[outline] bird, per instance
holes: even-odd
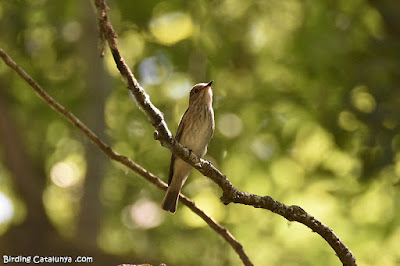
[[[180,120],[175,138],[179,143],[187,148],[199,157],[203,157],[207,151],[207,146],[213,135],[215,127],[214,116],[214,111],[212,106],[213,92],[211,86],[213,81],[206,83],[200,83],[193,86],[190,91],[189,100],[189,106]],[[170,165],[168,184],[168,188],[161,206],[163,210],[168,211],[173,214],[177,211],[176,210],[180,192],[193,167],[172,153]]]

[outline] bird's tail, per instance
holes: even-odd
[[[177,205],[179,197],[179,191],[170,189],[172,187],[170,186],[167,191],[164,198],[161,206],[163,210],[171,212],[173,215],[176,211]]]

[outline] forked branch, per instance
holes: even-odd
[[[126,64],[121,55],[117,45],[117,36],[109,20],[107,13],[108,8],[104,0],[94,0],[97,10],[97,16],[100,34],[100,43],[108,43],[110,49],[112,53],[117,67],[128,85],[128,89],[132,92],[135,97],[137,103],[146,115],[156,130],[155,135],[155,139],[159,140],[161,145],[169,149],[176,155],[194,167],[204,175],[213,180],[223,191],[223,195],[221,199],[224,204],[237,203],[254,206],[252,207],[267,209],[284,217],[290,221],[296,221],[305,225],[323,237],[335,251],[343,265],[357,265],[353,254],[331,229],[299,207],[297,206],[288,206],[274,200],[268,196],[263,197],[239,191],[222,173],[211,164],[191,153],[173,138],[164,120],[161,112],[150,102],[149,97],[140,86],[130,69]]]
[[[144,168],[127,157],[119,154],[105,143],[82,122],[67,109],[55,100],[41,88],[41,86],[20,67],[0,48],[0,56],[7,65],[12,69],[24,80],[32,87],[39,96],[41,98],[55,110],[60,113],[70,122],[81,131],[102,151],[111,159],[120,163],[126,166],[161,189],[166,190],[168,186],[156,176]],[[214,220],[197,206],[196,206],[194,202],[182,194],[180,194],[180,201],[201,218],[214,230],[226,240],[240,257],[245,265],[253,265],[244,251],[242,246],[227,229]]]
[[[94,0],[96,5],[101,49],[101,53],[104,54],[104,44],[107,43],[113,55],[117,67],[127,83],[129,89],[135,97],[137,103],[156,130],[154,137],[160,141],[161,145],[169,149],[175,154],[194,167],[204,175],[213,180],[223,190],[222,203],[227,204],[233,202],[269,210],[282,216],[288,220],[302,223],[324,238],[335,251],[343,265],[357,265],[353,254],[331,229],[316,219],[298,206],[288,206],[274,200],[268,196],[263,197],[240,191],[217,169],[212,165],[196,156],[177,142],[170,132],[165,122],[162,114],[151,102],[149,97],[141,87],[120,54],[117,44],[117,36],[108,18],[106,5],[104,0]],[[166,185],[159,178],[128,158],[115,152],[101,140],[76,117],[52,98],[21,68],[0,48],[0,55],[4,61],[26,81],[38,94],[41,98],[57,111],[63,115],[97,145],[108,157],[125,165],[165,191]],[[239,255],[245,265],[252,265],[242,246],[229,232],[201,210],[191,201],[181,194],[180,200],[194,212],[200,216],[203,220],[229,243]]]

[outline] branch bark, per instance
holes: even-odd
[[[291,221],[296,221],[305,225],[324,238],[335,251],[343,265],[357,265],[354,255],[332,230],[298,206],[288,206],[274,200],[268,196],[263,197],[256,195],[240,191],[235,187],[231,183],[222,173],[211,164],[191,153],[173,138],[163,118],[162,114],[150,101],[149,97],[141,87],[119,52],[117,44],[117,36],[109,20],[107,13],[108,8],[104,0],[94,0],[97,11],[97,17],[98,21],[100,42],[102,45],[102,54],[104,54],[104,44],[107,43],[111,51],[118,69],[128,85],[128,89],[132,92],[138,105],[146,115],[156,130],[154,137],[160,141],[161,145],[169,149],[176,155],[194,167],[200,172],[214,181],[222,189],[223,193],[221,200],[226,205],[232,202],[269,210],[282,216]]]
[[[166,190],[168,186],[156,176],[138,164],[134,162],[125,156],[119,154],[114,151],[95,134],[83,123],[67,109],[56,101],[42,89],[40,85],[10,58],[7,53],[0,49],[0,56],[6,64],[31,86],[39,96],[41,98],[55,110],[60,113],[70,122],[79,129],[99,148],[111,159],[116,161],[128,167],[161,189]],[[226,240],[240,257],[245,265],[253,265],[244,250],[242,246],[227,229],[218,223],[203,211],[195,205],[195,203],[182,194],[180,194],[180,201],[200,217],[214,230]]]

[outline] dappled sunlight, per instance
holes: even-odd
[[[332,149],[328,151],[324,157],[322,164],[325,168],[333,172],[335,176],[341,177],[345,177],[349,176],[357,178],[361,175],[361,162],[355,157],[347,153],[341,151],[337,149]]]
[[[52,182],[56,185],[62,188],[69,188],[73,189],[78,186],[82,185],[86,172],[86,161],[82,154],[76,153],[74,154],[70,154],[68,155],[60,161],[55,162],[50,166],[49,175]],[[50,159],[49,162],[57,160],[57,158],[62,156],[63,151],[61,147],[61,150],[57,150],[54,154]]]
[[[184,73],[174,73],[168,77],[163,86],[167,92],[167,95],[171,98],[175,100],[185,98],[185,100],[188,96],[191,88],[194,84],[188,75]]]
[[[104,224],[103,225],[102,229],[99,234],[97,241],[99,247],[107,252],[114,254],[127,254],[128,252],[132,252],[133,248],[132,247],[132,243],[143,241],[143,239],[140,239],[138,235],[134,237],[126,231],[125,227],[122,226],[116,227],[109,226],[111,225],[109,224],[116,221],[109,221]],[[126,243],[131,243],[131,245],[127,245]]]
[[[132,150],[132,148],[129,144],[128,142],[122,141],[117,141],[112,145],[112,149],[119,153],[119,154],[123,154],[128,157],[133,158],[135,154],[134,150]]]
[[[204,211],[214,219],[218,222],[222,221],[224,219],[226,210],[215,195],[212,190],[208,189],[204,189],[196,195],[193,199],[198,207]],[[208,226],[200,217],[196,215],[186,207],[181,207],[182,215],[183,222],[188,226],[193,227],[197,227]]]
[[[30,29],[25,31],[25,38],[27,39],[26,46],[26,51],[34,57],[43,57],[50,62],[54,62],[56,58],[55,51],[51,45],[53,41],[55,33],[53,28],[49,27],[36,27],[38,28]]]
[[[270,124],[273,118],[272,119],[266,111],[265,106],[261,105],[256,102],[252,102],[251,104],[247,104],[241,107],[240,112],[234,109],[235,114],[239,116],[243,125],[243,130],[242,134],[250,138],[245,142],[250,141],[264,139],[270,139],[265,135],[269,133],[268,127],[272,127]],[[250,131],[248,130],[256,127],[257,131]],[[219,118],[217,115],[216,119],[218,122]]]
[[[313,234],[310,234],[310,230],[298,223],[285,222],[278,223],[273,233],[279,241],[282,248],[289,248],[295,250],[299,248],[305,253],[309,249],[309,245],[315,246],[321,240]]]
[[[270,159],[274,152],[277,146],[276,141],[272,135],[267,135],[269,136],[265,136],[262,138],[260,137],[254,140],[250,145],[251,150],[256,154],[258,158],[264,161],[266,161]]]
[[[56,143],[57,138],[52,134],[57,134],[57,129],[63,129],[63,125],[55,122],[48,130],[47,137],[53,144],[55,149],[51,156],[48,157],[47,164],[49,178],[51,182],[46,187],[43,194],[43,202],[47,214],[50,220],[54,223],[60,234],[67,237],[74,236],[78,213],[80,209],[79,206],[81,197],[83,192],[82,189],[86,172],[86,160],[84,156],[84,150],[82,144],[76,140],[68,138],[68,131],[59,132],[60,137]]]
[[[78,166],[75,163],[71,162],[59,162],[59,163],[54,164],[50,171],[50,177],[53,183],[58,186],[62,188],[65,188],[70,187],[75,185],[80,181],[82,180],[82,175],[79,170]]]
[[[217,88],[215,92],[217,94],[221,94],[229,99],[237,101],[237,97],[243,100],[250,98],[253,94],[251,89],[255,87],[254,81],[252,77],[252,73],[245,69],[241,69],[233,70],[222,69],[214,74],[213,77],[216,81],[214,86]],[[222,80],[222,83],[217,82]]]
[[[336,184],[335,180],[320,177],[315,181],[302,190],[297,192],[293,195],[289,195],[287,200],[289,204],[295,204],[301,206],[305,210],[315,217],[317,217],[327,223],[332,219],[334,214],[338,212],[339,208],[338,207],[337,201],[330,191],[335,191]]]
[[[225,1],[220,1],[217,10],[221,17],[221,19],[228,20],[226,21],[231,21],[239,18],[245,15],[250,5],[250,2],[238,0],[223,0]]]
[[[128,185],[128,181],[126,177],[128,173],[126,167],[117,164],[118,169],[124,170],[124,173],[120,170],[114,174],[109,174],[105,176],[100,192],[100,201],[106,206],[110,206],[117,205],[121,204],[122,199],[120,194],[124,192]]]
[[[238,136],[241,134],[243,126],[242,125],[242,120],[236,115],[232,113],[224,113],[226,114],[222,114],[218,117],[217,126],[218,130],[225,136],[228,138],[233,138]]]
[[[141,199],[131,205],[129,205],[124,208],[121,213],[121,219],[124,225],[130,229],[137,228],[149,229],[158,226],[162,223],[164,215],[158,205],[158,203],[145,199]]]
[[[22,223],[25,219],[27,215],[27,211],[26,204],[21,197],[21,196],[16,193],[15,188],[12,184],[14,177],[10,176],[10,172],[3,166],[5,165],[0,164],[0,236],[6,233],[8,229],[17,224]],[[0,149],[0,155],[1,153],[1,147]]]
[[[394,171],[397,177],[400,178],[400,152],[398,151],[395,156]]]
[[[398,237],[396,242],[393,237],[398,236],[398,232],[387,232],[386,236],[378,235],[374,232],[380,227],[373,224],[368,225],[353,227],[353,233],[357,231],[357,235],[356,239],[352,239],[354,242],[354,253],[358,255],[359,259],[357,259],[358,265],[366,265],[370,266],[381,265],[389,265],[398,266],[398,259],[397,254],[399,254],[398,243]],[[382,228],[384,230],[388,228]],[[376,255],[380,253],[380,256]]]
[[[394,129],[399,125],[399,120],[398,122],[397,118],[393,117],[385,117],[382,122],[382,125],[387,129],[393,130]]]
[[[60,144],[60,140],[63,139],[67,139],[68,136],[69,138],[70,129],[66,124],[60,121],[54,121],[48,125],[46,135],[46,141],[50,144],[54,146],[56,146]]]
[[[250,172],[247,176],[243,176],[240,178],[251,178],[251,182],[247,182],[242,186],[242,190],[253,194],[262,195],[271,195],[277,191],[273,189],[276,187],[273,184],[274,182],[270,174],[269,174],[265,171],[253,171],[255,172]]]
[[[133,101],[131,97],[129,97],[128,92],[122,96],[118,94],[114,94],[109,97],[108,98],[105,104],[105,123],[110,129],[114,129],[122,127],[126,128],[126,121],[130,118],[120,113],[126,114],[132,111],[134,107]]]
[[[324,265],[334,265],[338,264],[336,256],[332,256],[332,251],[326,247],[326,243],[323,239],[300,224],[287,222],[289,223],[279,223],[277,231],[281,233],[276,235],[277,243],[286,253],[281,256],[278,264],[287,265],[318,265],[321,263]],[[310,261],[309,257],[314,257],[314,259]]]
[[[172,71],[170,63],[165,55],[160,53],[155,56],[149,57],[144,59],[140,62],[139,69],[139,73],[143,86],[154,85],[159,84],[165,80],[170,75]]]
[[[62,35],[65,40],[69,42],[74,42],[78,40],[81,36],[82,32],[82,25],[77,21],[68,21],[64,26],[62,30]]]
[[[310,123],[302,126],[298,131],[292,152],[294,158],[303,165],[304,168],[309,171],[312,170],[320,164],[324,158],[327,152],[332,148],[333,144],[333,140],[331,135],[322,128],[317,126]]]
[[[256,16],[252,18],[252,22],[248,32],[250,41],[249,45],[253,52],[259,52],[265,46],[267,46],[269,51],[273,53],[274,56],[278,57],[282,56],[282,52],[285,50],[285,46],[295,30],[303,24],[303,15],[301,6],[299,1],[295,0],[285,1],[275,1],[264,2],[262,6],[267,15],[263,16]],[[274,9],[271,9],[273,5]]]
[[[124,50],[124,59],[125,61],[129,66],[131,68],[138,64],[138,60],[143,57],[143,52],[145,48],[145,43],[143,35],[138,32],[139,31],[134,30],[131,30],[124,32],[123,36],[119,36],[119,47],[123,52]],[[115,62],[109,62],[114,65],[110,66],[114,69],[115,69]]]
[[[6,195],[1,192],[0,193],[0,224],[5,223],[9,221],[13,218],[14,214],[14,207],[11,201]],[[1,235],[1,231],[0,233]]]
[[[267,41],[267,37],[265,33],[265,25],[260,21],[256,21],[251,27],[249,33],[249,37],[251,41],[250,44],[250,48],[255,52],[259,52],[265,45]],[[265,70],[264,67],[263,70]]]
[[[71,237],[74,235],[76,227],[77,217],[79,211],[79,207],[80,195],[59,187],[53,185],[49,185],[45,190],[43,194],[43,203],[46,211],[50,219],[58,230],[60,234],[66,237]]]
[[[271,164],[270,174],[276,185],[280,191],[289,191],[287,190],[301,187],[304,181],[304,175],[305,173],[304,168],[295,161],[289,158],[284,158],[282,157]]]
[[[343,129],[351,132],[357,130],[361,125],[361,123],[353,113],[349,111],[341,111],[338,117],[338,125]]]
[[[395,194],[395,187],[391,186],[384,185],[384,182],[376,181],[372,188],[362,195],[355,197],[351,204],[351,214],[354,222],[358,224],[365,224],[384,225],[393,219],[396,212],[395,209],[395,202],[393,197]]]
[[[351,92],[351,100],[353,105],[360,111],[366,113],[370,113],[374,111],[376,107],[376,102],[373,96],[368,92],[368,88],[365,86],[356,86]]]
[[[391,141],[391,148],[395,155],[395,160],[398,161],[400,160],[400,134],[396,134]]]
[[[257,65],[255,69],[255,73],[257,74],[257,78],[266,83],[273,84],[271,87],[272,90],[281,91],[290,91],[295,89],[294,85],[295,83],[295,78],[290,74],[291,70],[286,65],[279,63],[274,60],[271,60],[271,58],[264,58],[258,61],[257,60]],[[284,99],[280,99],[281,101]]]
[[[227,224],[234,226],[235,229],[233,233],[235,238],[246,244],[248,255],[252,258],[252,262],[256,265],[275,265],[282,260],[282,256],[284,256],[285,252],[280,243],[276,241],[275,235],[277,231],[277,226],[280,219],[278,216],[269,215],[265,216],[262,214],[264,210],[253,208],[249,208],[246,206],[238,204],[230,204],[227,208],[229,212],[227,217],[225,220]],[[263,244],[257,243],[259,241],[253,241],[256,239],[262,239]],[[286,225],[288,223],[282,223]]]
[[[299,130],[307,126],[311,123],[312,124],[310,115],[309,115],[304,108],[292,102],[287,100],[281,99],[273,104],[272,111],[276,118],[282,123],[280,128],[282,137],[286,140],[290,140],[294,138],[298,135]]]
[[[146,133],[146,131],[144,127],[144,123],[141,121],[134,120],[132,119],[127,125],[127,132],[133,137],[144,137]],[[132,149],[127,147],[127,149],[124,149],[124,152],[131,153],[133,153]],[[124,143],[124,144],[129,145],[128,143]]]
[[[285,256],[286,251],[282,249],[283,248],[279,245],[270,241],[267,241],[270,239],[263,239],[265,240],[263,245],[261,248],[257,245],[256,245],[249,240],[249,255],[253,258],[252,263],[253,261],[255,265],[280,265],[282,262],[282,256]]]
[[[152,102],[162,113],[169,129],[175,136],[179,120],[187,108],[190,88],[197,83],[213,80],[215,131],[204,159],[209,160],[241,191],[267,196],[287,205],[297,205],[331,228],[355,254],[358,265],[397,265],[400,258],[398,244],[400,237],[400,129],[399,50],[395,43],[400,39],[388,11],[396,0],[378,1],[314,1],[286,0],[252,1],[232,0],[210,1],[138,1],[120,0],[109,2],[109,18],[118,36],[118,44],[122,57]],[[132,263],[137,259],[179,265],[238,265],[240,260],[229,245],[202,220],[180,202],[175,216],[164,212],[159,208],[165,192],[154,186],[122,164],[97,155],[101,153],[80,131],[38,98],[33,90],[4,64],[0,64],[1,98],[7,112],[0,113],[0,120],[9,116],[10,125],[0,129],[0,235],[10,241],[17,248],[22,241],[17,234],[34,239],[39,230],[29,225],[43,221],[57,229],[46,234],[46,242],[62,254],[67,247],[83,251],[77,232],[93,231],[91,238],[81,242],[96,243],[85,250],[103,257],[121,255]],[[106,45],[103,68],[92,60],[100,54],[96,43],[99,36],[90,4],[76,1],[38,1],[0,1],[0,26],[5,29],[1,36],[3,49],[53,97],[75,115],[116,152],[131,159],[164,181],[168,181],[171,152],[154,139],[154,128],[140,109],[116,67],[112,53]],[[193,169],[182,191],[214,219],[226,227],[242,245],[255,265],[336,265],[340,263],[329,245],[318,235],[302,224],[290,222],[273,212],[233,203],[226,206],[219,200],[223,193],[213,181]],[[10,138],[11,148],[3,147],[2,133],[14,129],[16,140]],[[94,183],[85,181],[88,168],[97,170]],[[80,216],[82,206],[96,213],[99,217]],[[43,203],[45,211],[42,218],[39,214]],[[86,227],[98,223],[98,227]]]
[[[398,227],[392,232],[391,233],[389,237],[382,244],[384,245],[384,249],[387,250],[388,253],[393,254],[393,258],[396,257],[400,257],[400,250],[398,247],[400,236],[400,227]],[[390,265],[389,263],[388,265]]]
[[[250,181],[246,178],[246,176],[249,176],[249,171],[248,166],[251,166],[253,162],[251,158],[247,155],[232,153],[233,154],[228,154],[224,160],[222,171],[229,179],[229,180],[235,184],[235,186],[239,186],[240,183],[246,183]]]
[[[374,8],[369,6],[366,6],[363,11],[364,12],[364,16],[362,16],[363,22],[369,31],[371,35],[375,37],[376,39],[380,39],[382,40],[385,36],[385,32],[381,14]]]
[[[192,22],[191,15],[179,12],[174,12],[172,13],[167,13],[160,16],[152,19],[149,26],[150,30],[153,35],[161,44],[170,45],[185,39],[191,36],[194,30],[194,26]]]

